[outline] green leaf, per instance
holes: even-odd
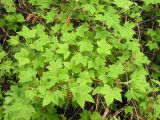
[[[160,0],[143,0],[146,5],[153,4],[155,4],[160,3]]]
[[[149,64],[150,62],[146,56],[141,52],[135,52],[137,53],[133,53],[133,55],[134,63],[139,66],[143,65],[144,64]]]
[[[36,79],[36,74],[37,74],[36,70],[32,69],[34,68],[29,67],[21,70],[20,70],[19,74],[20,73],[19,75],[20,81],[18,82],[23,83],[32,81]]]
[[[18,61],[19,62],[19,66],[22,66],[28,64],[30,61],[28,57],[29,53],[29,51],[27,49],[23,48],[21,48],[20,52],[16,53],[14,56]]]
[[[125,113],[128,114],[128,113],[132,113],[134,108],[132,107],[134,106],[127,106],[125,109]]]
[[[120,19],[119,20],[120,16],[117,14],[116,13],[115,9],[111,7],[108,7],[107,11],[104,12],[104,15],[100,14],[96,14],[94,20],[97,20],[102,22],[106,24],[109,28],[112,27],[116,28],[116,30],[118,25],[119,27]],[[100,13],[102,11],[101,9]]]
[[[78,44],[80,48],[80,52],[88,51],[89,52],[93,51],[93,44],[91,42],[87,41],[80,41]]]
[[[47,91],[44,97],[43,102],[43,106],[49,105],[52,101],[53,99],[53,93],[49,91]]]
[[[59,105],[58,102],[59,104],[59,99],[62,99],[63,101],[64,97],[64,93],[62,91],[58,90],[57,90],[53,92],[52,92],[48,90],[45,95],[43,101],[43,106],[44,106],[48,105],[52,102],[57,105]]]
[[[88,26],[84,24],[80,26],[76,29],[76,35],[82,37],[84,37],[85,32],[89,31],[88,30]]]
[[[124,26],[120,27],[119,28],[118,30],[122,38],[125,38],[127,40],[132,40],[133,38],[133,36],[135,33],[133,29],[135,26],[133,23],[125,22]],[[127,32],[126,33],[126,31],[127,31]]]
[[[150,41],[145,45],[148,46],[150,50],[157,49],[159,48],[157,42],[154,42]]]
[[[58,48],[59,46],[58,50],[55,51],[58,53],[63,54],[64,58],[65,59],[69,57],[70,53],[70,51],[68,49],[68,44],[58,44]]]
[[[25,22],[25,20],[22,14],[16,14],[17,22]]]
[[[32,115],[35,114],[35,111],[32,105],[24,102],[25,101],[23,101],[19,99],[17,100],[12,104],[14,105],[11,105],[8,107],[7,108],[5,111],[8,115],[10,119],[11,120],[20,120],[21,119],[26,120],[30,120]]]
[[[97,48],[98,53],[103,55],[107,55],[111,54],[112,45],[108,44],[110,43],[105,43],[107,42],[103,39],[99,41],[97,41],[98,49]]]
[[[63,32],[63,36],[61,37],[61,41],[65,41],[64,42],[73,44],[75,42],[76,38],[76,37],[75,33],[71,32],[72,33],[67,32]]]
[[[86,4],[81,6],[83,7],[85,11],[88,11],[92,14],[94,14],[96,10],[94,6],[91,4]]]
[[[91,112],[90,114],[90,111],[85,110],[84,109],[82,113],[80,113],[81,118],[79,119],[82,120],[89,120]]]
[[[124,73],[125,72],[122,64],[120,63],[115,63],[117,64],[109,65],[109,71],[107,75],[109,77],[113,78],[114,79],[118,77],[119,75]]]
[[[49,64],[49,66],[47,66],[47,69],[50,71],[54,72],[63,67],[62,64],[62,63],[61,59],[57,59],[56,61],[51,61]]]
[[[75,63],[75,65],[82,64],[85,66],[86,66],[88,58],[88,56],[84,56],[80,53],[78,53],[72,57],[71,61],[74,61]]]
[[[98,88],[94,89],[93,94],[94,95],[98,93],[104,95],[105,101],[108,106],[113,103],[114,98],[115,99],[119,101],[122,101],[121,95],[120,91],[121,93],[121,89],[114,87],[116,88],[112,88],[108,85],[104,85],[103,87],[96,87]]]
[[[116,4],[118,8],[119,7],[125,9],[123,10],[128,10],[129,8],[129,7],[134,3],[129,0],[114,0],[114,4]]]
[[[15,5],[13,0],[6,0],[8,1],[4,0],[1,0],[0,5],[2,3],[3,6],[4,4],[4,8],[5,8],[7,12],[15,12],[16,10]]]
[[[22,30],[22,31],[16,33],[20,36],[23,36],[26,40],[30,38],[35,38],[36,36],[36,29],[34,29],[30,30],[27,26],[23,25]]]
[[[93,120],[102,120],[102,116],[97,112],[92,112],[94,113],[90,114],[90,119]]]
[[[90,87],[86,85],[77,85],[73,87],[71,86],[70,88],[73,95],[78,104],[79,104],[83,109],[86,101],[93,102],[94,102],[93,98],[92,97],[89,93],[92,91],[92,87]]]
[[[86,71],[84,71],[79,74],[79,78],[77,79],[77,83],[78,83],[82,84],[87,85],[87,83],[92,83],[92,78],[94,78],[94,73]]]
[[[0,61],[4,58],[6,54],[5,51],[1,50],[0,53]]]
[[[50,41],[47,35],[43,35],[45,36],[41,36],[38,40],[37,39],[34,43],[30,44],[30,46],[32,49],[36,49],[38,51],[42,51],[45,49],[43,47],[50,42]]]
[[[19,44],[20,43],[19,40],[19,36],[15,35],[17,36],[10,36],[10,39],[7,41],[10,45],[15,46]]]
[[[52,8],[50,12],[48,12],[46,16],[43,17],[46,19],[46,23],[49,23],[53,21],[55,16],[56,16],[57,12],[57,9],[56,8]]]

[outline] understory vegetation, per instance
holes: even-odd
[[[160,0],[0,0],[0,119],[5,120],[135,120],[156,120],[160,119],[160,28]]]

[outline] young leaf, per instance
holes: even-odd
[[[116,88],[112,88],[108,85],[106,85],[102,87],[98,87],[93,91],[93,95],[98,93],[104,95],[105,101],[108,106],[112,103],[113,103],[114,98],[115,99],[119,101],[122,101],[121,94],[120,92],[122,91],[120,89],[115,87]]]
[[[107,75],[109,77],[113,78],[114,79],[118,77],[119,75],[124,73],[124,69],[122,64],[120,63],[115,63],[117,64],[109,65],[109,71]]]
[[[17,100],[12,104],[14,105],[9,105],[11,106],[7,107],[6,112],[7,113],[9,118],[12,118],[9,120],[20,120],[21,119],[26,120],[30,120],[33,115],[34,113],[35,115],[35,111],[32,105],[27,103],[23,103],[25,102],[23,101],[19,99]]]
[[[93,51],[93,44],[91,42],[87,41],[80,41],[78,44],[80,48],[80,52],[89,51],[89,52]]]
[[[27,26],[23,25],[22,30],[22,31],[16,33],[20,36],[23,36],[26,40],[30,38],[35,38],[36,34],[36,29],[34,29],[30,30]]]
[[[86,85],[81,85],[77,86],[77,85],[73,87],[69,87],[71,88],[71,91],[75,99],[79,105],[80,105],[83,109],[86,101],[93,102],[94,102],[93,98],[92,97],[89,93],[91,92],[92,88]]]
[[[114,4],[118,5],[116,6],[122,8],[126,10],[130,9],[128,8],[134,3],[129,0],[114,0]]]
[[[103,55],[107,55],[111,54],[112,45],[108,44],[110,43],[105,43],[107,42],[103,39],[99,41],[97,41],[98,49],[97,48],[98,53]]]
[[[19,36],[15,35],[17,36],[10,36],[10,39],[7,41],[10,45],[15,46],[19,44],[20,43],[19,38]]]
[[[27,49],[23,48],[21,48],[20,52],[16,53],[14,56],[18,61],[19,62],[19,66],[25,65],[30,62],[29,57],[28,59],[29,51]]]
[[[29,81],[33,81],[36,77],[36,72],[37,74],[36,70],[32,69],[34,68],[29,67],[27,68],[26,68],[22,70],[19,71],[20,74],[19,75],[20,81],[18,82],[22,83],[29,82]]]
[[[56,16],[57,12],[57,9],[53,8],[52,10],[51,8],[51,11],[47,13],[47,15],[43,17],[46,19],[46,23],[49,23],[53,21],[55,16]]]

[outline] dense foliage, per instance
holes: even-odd
[[[160,41],[160,29],[159,25],[160,21],[160,0],[1,0],[0,3],[0,86],[0,119],[7,120],[54,120],[63,119],[74,120],[78,119],[82,120],[121,119],[145,119],[149,120],[160,119],[160,97],[159,93],[160,83],[159,79],[160,75],[160,53],[159,49]]]

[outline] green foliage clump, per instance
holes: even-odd
[[[79,119],[83,120],[120,119],[128,119],[132,118],[143,119],[160,119],[160,95],[158,94],[160,89],[159,73],[160,57],[159,51],[160,39],[159,18],[160,14],[159,9],[160,0],[144,0],[140,1],[132,0],[27,0],[1,0],[0,3],[0,34],[0,79],[1,87],[0,92],[0,119],[9,120],[38,120]]]

